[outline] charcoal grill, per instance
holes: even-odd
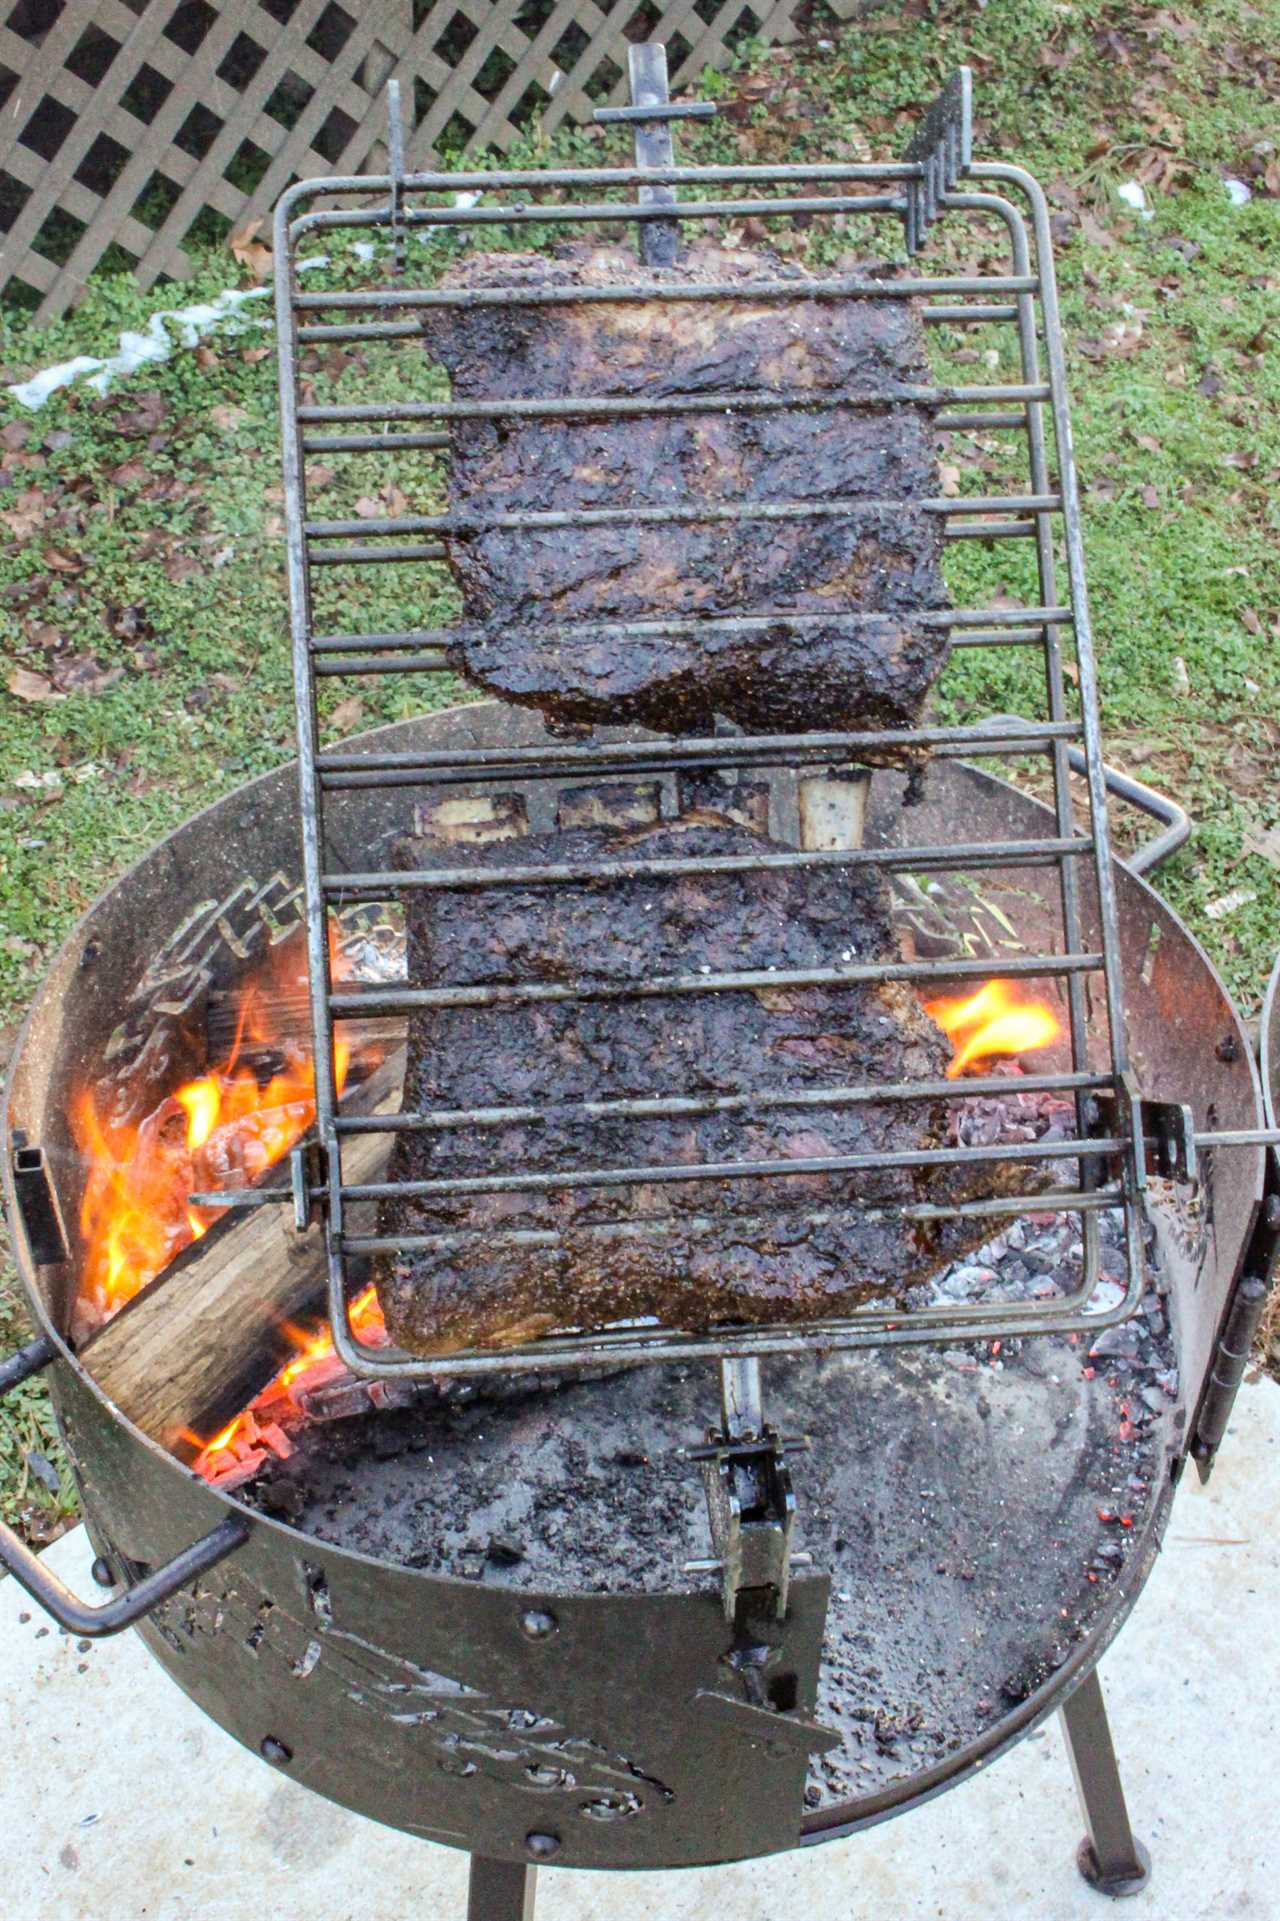
[[[410,177],[390,177],[310,183],[281,203],[277,253],[299,764],[248,785],[178,830],[96,904],[68,942],[34,1004],[9,1078],[6,1194],[38,1339],[0,1368],[0,1391],[45,1368],[110,1599],[93,1608],[66,1592],[11,1535],[0,1535],[0,1559],[71,1634],[105,1634],[136,1622],[154,1655],[207,1712],[273,1765],[358,1812],[472,1852],[472,1915],[520,1914],[536,1863],[641,1868],[732,1860],[852,1833],[963,1779],[1056,1708],[1063,1711],[1088,1825],[1081,1870],[1108,1893],[1132,1892],[1146,1872],[1124,1805],[1095,1668],[1149,1572],[1176,1480],[1188,1457],[1208,1472],[1241,1374],[1269,1257],[1257,1075],[1243,1029],[1208,959],[1137,872],[1184,830],[1176,820],[1128,867],[1110,853],[1106,793],[1158,804],[1103,766],[1047,223],[1041,191],[1019,168],[971,162],[966,77],[951,84],[902,165],[694,170],[672,167],[661,62],[637,48],[637,168]],[[382,856],[426,791],[528,794],[530,811],[573,782],[650,778],[670,797],[688,766],[767,779],[771,819],[795,830],[808,777],[856,779],[866,808],[862,841],[837,853],[911,875],[981,873],[984,894],[1016,929],[1017,949],[904,962],[905,979],[948,982],[994,972],[1064,982],[1068,1025],[1063,1062],[1020,1083],[1076,1102],[1076,1129],[1059,1150],[1082,1174],[1052,1205],[1080,1218],[1081,1282],[1065,1300],[869,1313],[834,1323],[692,1340],[677,1329],[621,1330],[428,1363],[362,1349],[347,1321],[348,1264],[374,1239],[347,1224],[369,1197],[343,1173],[354,1132],[334,1096],[332,1040],[341,1021],[412,1010],[437,984],[351,991],[329,979],[325,913],[391,890]],[[1011,326],[1021,367],[1016,385],[939,387],[943,425],[1021,434],[1030,466],[1027,493],[938,500],[954,538],[1031,543],[1040,585],[1036,605],[950,614],[960,647],[1032,647],[1043,664],[1047,718],[929,729],[910,738],[933,751],[925,778],[849,772],[883,735],[659,739],[620,729],[568,746],[528,713],[489,703],[420,716],[327,751],[319,743],[315,691],[325,676],[439,669],[446,636],[315,632],[314,567],[439,563],[439,514],[329,523],[307,516],[302,455],[436,447],[458,408],[447,400],[320,409],[297,396],[299,349],[327,341],[416,339],[439,290],[311,296],[296,273],[306,236],[380,230],[401,259],[422,228],[631,219],[667,248],[679,223],[744,215],[900,220],[915,254],[941,214],[995,218],[1008,238],[1009,272],[835,282],[821,297],[917,296],[932,327]],[[573,1382],[527,1411],[507,1401],[485,1423],[510,1440],[509,1502],[546,1497],[560,1560],[460,1572],[440,1540],[422,1558],[324,1536],[205,1484],[109,1398],[68,1336],[82,1252],[75,1225],[84,1172],[70,1135],[66,1099],[121,1043],[237,978],[282,925],[301,923],[308,938],[319,1124],[290,1181],[218,1199],[320,1212],[335,1333],[353,1374],[452,1384],[530,1369]],[[1123,1442],[1105,1358],[1078,1384],[1092,1343],[1144,1315],[1170,1323],[1177,1373],[1136,1442]],[[666,1537],[634,1441],[668,1467],[712,1428],[711,1501],[687,1540]],[[878,1722],[864,1777],[822,1787],[821,1768],[856,1723],[928,1676],[939,1744]],[[1098,1537],[1095,1490],[1121,1464],[1143,1468],[1112,1572],[1088,1583],[1081,1568]],[[469,1485],[466,1442],[437,1425],[431,1479],[445,1495]],[[1046,770],[1048,805],[997,778],[1001,757]],[[1095,1313],[1110,1222],[1120,1298]],[[1022,1446],[989,1445],[987,1385]],[[785,1456],[779,1434],[812,1433],[814,1456]],[[1145,1302],[1147,1233],[1162,1291]],[[688,989],[732,993],[746,982],[729,975]],[[360,1483],[379,1507],[387,1487],[375,1467]],[[983,1078],[947,1088],[964,1101],[991,1089]],[[610,1527],[608,1555],[576,1547]],[[1077,826],[1072,771],[1088,798]],[[768,1358],[769,1430],[758,1363]],[[374,318],[312,319],[338,307]]]

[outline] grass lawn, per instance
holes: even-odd
[[[896,157],[921,110],[960,61],[975,68],[978,156],[1015,159],[1040,176],[1052,201],[1109,759],[1184,802],[1198,824],[1193,842],[1161,871],[1160,886],[1205,941],[1246,1013],[1256,1011],[1280,940],[1280,277],[1280,0],[1205,0],[1182,7],[1038,0],[904,0],[843,28],[818,19],[794,49],[746,51],[737,70],[704,80],[722,116],[679,129],[680,154],[692,161]],[[272,342],[264,301],[247,303],[237,324],[97,394],[78,383],[30,414],[0,395],[0,1057],[6,1057],[25,1005],[68,926],[109,880],[187,813],[292,752]],[[96,279],[74,316],[40,329],[20,310],[0,314],[0,365],[7,382],[79,353],[106,354],[159,308],[213,295],[243,277],[228,252],[204,253],[192,284],[141,295],[128,277]],[[40,1539],[72,1505],[39,1387],[30,1387],[0,1413],[0,1512]],[[1008,652],[962,658],[942,690],[946,718],[1028,706],[1027,665]],[[434,612],[406,597],[403,572],[381,569],[369,589],[327,587],[326,626],[420,625]],[[1022,589],[1021,562],[969,541],[951,563],[956,596]],[[330,716],[341,732],[414,710],[424,689],[391,677]],[[517,160],[598,163],[623,156],[619,134],[593,130],[530,146]],[[318,394],[358,395],[360,356],[337,352],[308,365]],[[957,434],[952,457],[986,486],[1000,456]],[[11,1273],[0,1278],[0,1354],[23,1335]],[[369,273],[347,254],[309,284]],[[1116,189],[1142,181],[1151,215],[1143,219]],[[1236,205],[1226,180],[1244,181],[1252,197]],[[371,491],[388,478],[370,463]]]

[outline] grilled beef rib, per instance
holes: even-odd
[[[580,1104],[685,1096],[695,1100],[942,1078],[950,1051],[908,985],[888,981],[663,993],[662,980],[736,971],[804,970],[898,959],[883,879],[865,864],[745,869],[725,873],[408,889],[410,978],[448,985],[570,984],[577,998],[422,1010],[411,1018],[404,1106],[414,1110],[537,1106],[543,1119],[397,1133],[389,1174],[394,1183],[620,1167],[787,1160],[944,1146],[949,1113],[944,1099],[764,1107],[750,1099],[727,1112],[584,1117]],[[555,1331],[648,1316],[693,1332],[731,1323],[787,1322],[844,1313],[870,1297],[897,1296],[989,1235],[985,1220],[903,1220],[893,1208],[1024,1189],[1017,1164],[965,1168],[891,1169],[576,1187],[445,1196],[398,1195],[381,1203],[380,1235],[432,1237],[430,1245],[381,1256],[375,1278],[392,1339],[418,1354],[513,1344]],[[488,884],[515,866],[771,856],[788,850],[722,815],[697,809],[677,820],[630,830],[586,828],[474,846],[410,839],[397,850],[401,868],[479,872]],[[642,996],[610,999],[608,990],[643,985]]]
[[[459,401],[531,399],[654,402],[656,411],[618,416],[463,418],[454,420],[448,469],[450,509],[459,522],[444,544],[463,595],[465,624],[451,663],[475,683],[565,724],[634,722],[677,734],[708,732],[717,714],[752,732],[913,728],[948,652],[947,634],[919,617],[946,604],[940,569],[942,522],[922,506],[937,490],[931,407],[900,392],[929,381],[920,317],[904,298],[586,301],[537,305],[537,294],[657,283],[679,294],[700,283],[794,282],[801,295],[809,275],[764,253],[699,246],[672,269],[648,268],[620,247],[574,248],[557,257],[513,253],[468,257],[443,282],[456,291],[506,288],[514,303],[463,305],[432,312],[427,338]],[[532,528],[492,524],[504,515],[622,510],[622,521]],[[715,519],[717,508],[798,508],[782,517]],[[664,404],[713,397],[714,407],[665,413]],[[919,756],[885,747],[865,758],[893,762]],[[674,511],[688,518],[645,522],[646,510]],[[608,623],[649,622],[621,638]]]

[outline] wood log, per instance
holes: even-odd
[[[297,1351],[285,1325],[323,1310],[327,1270],[322,1230],[297,1233],[289,1206],[269,1205],[243,1213],[233,1211],[215,1223],[85,1344],[80,1357],[115,1406],[154,1439],[173,1449],[186,1433],[211,1438],[249,1404]],[[514,792],[435,796],[418,807],[418,825],[438,841],[460,846],[524,836],[528,827],[523,795]],[[393,1113],[401,1104],[406,1056],[396,1023],[397,1044],[368,1081],[350,1091],[342,1105],[347,1113]],[[345,1184],[381,1180],[390,1154],[391,1135],[362,1134],[349,1137],[342,1150]],[[300,996],[292,1016],[300,1034],[309,1026],[309,1002]],[[279,1166],[267,1178],[276,1185],[284,1178]],[[364,1023],[358,1030],[367,1035],[374,1023]]]
[[[167,1447],[176,1447],[185,1429],[207,1440],[244,1409],[297,1350],[283,1324],[322,1310],[326,1277],[324,1239],[319,1227],[297,1234],[290,1206],[272,1203],[246,1212],[230,1210],[84,1344],[80,1358],[109,1400],[148,1435]],[[399,1109],[404,1070],[404,1048],[397,1048],[343,1105],[349,1112],[392,1113]],[[361,1134],[349,1137],[343,1148],[343,1174],[348,1183],[380,1179],[390,1153],[391,1135]],[[283,1164],[270,1174],[272,1185],[284,1180]]]

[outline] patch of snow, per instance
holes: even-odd
[[[120,334],[118,352],[106,359],[83,355],[41,371],[24,382],[9,385],[8,391],[19,405],[34,412],[43,406],[53,392],[83,377],[97,392],[106,392],[115,379],[129,375],[142,366],[168,359],[175,342],[165,322],[174,323],[182,347],[193,348],[216,323],[236,313],[248,301],[270,297],[269,287],[228,289],[209,301],[174,310],[162,310],[152,315],[144,331],[126,330]],[[270,324],[268,319],[255,324]]]
[[[349,251],[363,263],[368,263],[374,259],[376,252],[373,242],[356,240],[350,243]]]
[[[27,382],[9,386],[9,391],[20,405],[33,410],[42,406],[52,393],[69,384],[82,374],[102,367],[105,363],[98,358],[80,355],[67,362],[58,364],[31,377]]]
[[[1149,204],[1146,192],[1141,182],[1134,180],[1123,182],[1117,189],[1118,197],[1145,219],[1153,219],[1153,212]]]
[[[312,256],[298,262],[296,266],[296,272],[300,274],[320,269],[326,267],[329,263],[330,256],[326,254]]]
[[[481,190],[460,192],[454,195],[454,207],[461,209],[468,209],[475,206],[483,196]]]
[[[1225,177],[1223,183],[1225,190],[1232,205],[1239,206],[1246,204],[1252,199],[1252,189],[1243,181],[1234,177]]]

